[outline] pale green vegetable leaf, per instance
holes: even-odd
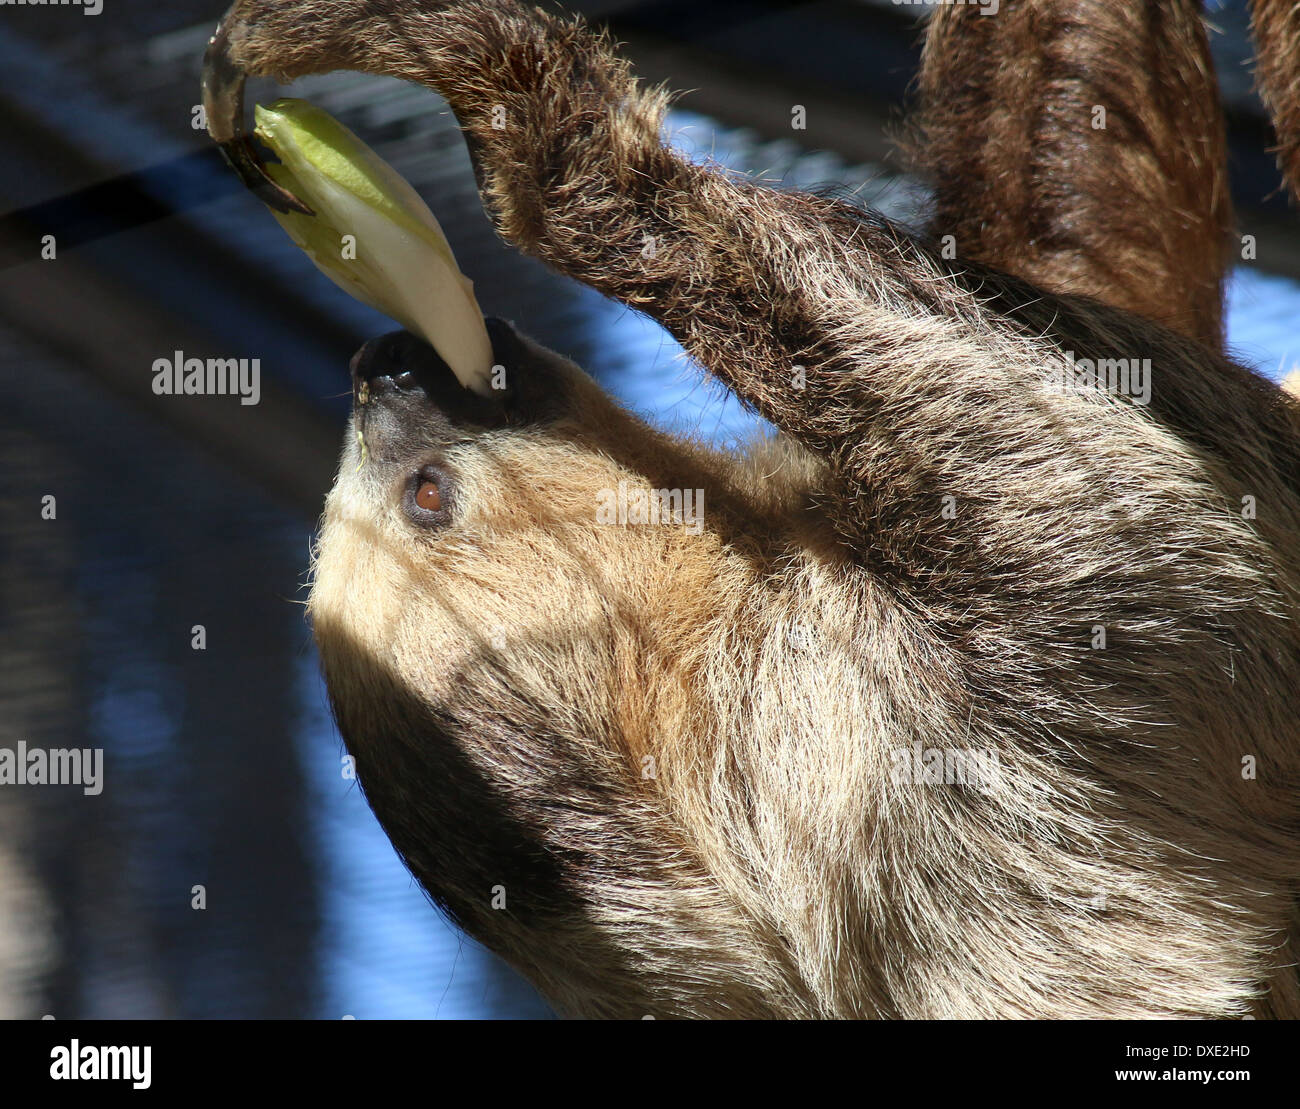
[[[256,133],[282,161],[266,166],[269,175],[312,207],[315,216],[271,210],[278,222],[326,276],[354,297],[384,313],[430,343],[464,387],[487,394],[493,353],[471,283],[460,271],[439,223],[410,184],[337,120],[304,100],[284,99],[255,109]]]

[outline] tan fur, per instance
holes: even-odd
[[[1300,1015],[1295,963],[1300,872],[1300,749],[1294,693],[1300,673],[1300,445],[1290,400],[1219,353],[1226,199],[1220,117],[1194,5],[1024,2],[988,19],[945,9],[926,49],[923,163],[942,166],[936,220],[924,238],[830,200],[767,190],[682,161],[659,140],[663,95],[638,90],[602,35],[515,4],[241,0],[233,42],[249,71],[290,77],[344,66],[428,82],[448,99],[469,138],[489,212],[510,242],[663,322],[710,372],[781,429],[779,438],[734,458],[660,435],[619,409],[567,361],[530,344],[516,362],[555,402],[550,417],[487,431],[440,421],[379,435],[365,463],[351,440],[326,509],[310,606],[337,717],[377,815],[418,878],[462,925],[526,972],[564,1013],[593,1016],[1083,1017]],[[596,524],[597,491],[619,485],[706,490],[705,529]],[[1065,354],[1153,359],[1151,405],[1101,391],[1053,392],[1044,379]],[[899,750],[994,752],[1000,772],[986,787],[899,783]],[[440,532],[414,529],[397,504],[412,470],[433,459],[455,477],[454,520]],[[1295,86],[1265,38],[1266,83],[1284,118]],[[1107,132],[1092,130],[1087,109],[1117,79]],[[955,262],[938,245],[950,232],[961,245]],[[1042,79],[1070,63],[1079,81]],[[1169,96],[1190,101],[1175,125]]]

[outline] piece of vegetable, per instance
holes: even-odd
[[[278,222],[324,274],[351,295],[387,315],[430,343],[464,387],[487,395],[493,355],[471,282],[461,273],[437,219],[409,183],[350,131],[326,112],[300,99],[283,99],[255,108],[256,134],[282,161],[266,165],[269,175],[308,204],[316,215],[271,210]]]

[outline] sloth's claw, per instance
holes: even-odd
[[[247,187],[269,206],[281,212],[299,212],[308,216],[316,214],[305,202],[277,183],[268,175],[250,137],[244,127],[244,92],[246,73],[230,56],[230,29],[236,25],[233,6],[221,20],[206,50],[202,78],[202,98],[209,134],[218,144],[226,160]]]

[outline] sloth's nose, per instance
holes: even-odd
[[[377,438],[383,426],[396,435],[419,433],[426,437],[435,427],[495,427],[511,421],[510,407],[515,403],[515,390],[501,389],[485,397],[462,386],[449,367],[428,342],[406,331],[394,331],[365,343],[350,361],[355,414]],[[508,325],[491,318],[486,323],[495,359],[511,358],[510,368],[521,365],[513,351],[520,343]]]
[[[460,434],[477,429],[529,424],[554,416],[562,410],[567,391],[554,371],[547,368],[546,360],[532,353],[510,324],[493,317],[484,319],[494,358],[492,389],[486,397],[462,386],[449,367],[427,341],[405,331],[395,331],[367,342],[353,357],[350,364],[354,399],[354,413],[369,437],[418,435],[426,441],[441,426]]]
[[[350,363],[355,398],[361,405],[386,393],[415,391],[421,388],[421,379],[428,381],[435,374],[451,374],[450,369],[428,344],[405,331],[396,331],[369,341],[356,352]]]

